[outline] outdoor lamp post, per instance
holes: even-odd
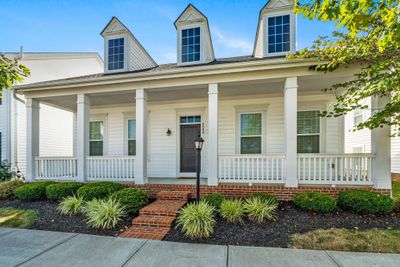
[[[198,137],[194,140],[195,144],[195,147],[197,151],[197,166],[196,185],[196,202],[199,203],[200,199],[200,179],[201,161],[201,151],[203,147],[204,140],[199,134]]]

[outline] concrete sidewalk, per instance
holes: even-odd
[[[318,266],[383,266],[387,267],[400,265],[400,254],[351,253],[343,252],[321,251],[269,248],[191,244],[124,238],[104,237],[79,234],[52,232],[32,230],[0,228],[0,266],[38,266],[42,267],[49,266],[55,267],[62,266],[108,267],[119,266],[160,266],[164,267],[197,266],[217,267],[222,266],[238,267],[255,266],[272,266],[276,267],[285,266],[307,267]]]

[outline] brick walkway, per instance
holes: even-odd
[[[119,235],[120,237],[149,239],[156,240],[162,240],[170,230],[173,222],[174,221],[178,211],[187,203],[190,193],[189,192],[175,191],[162,191],[157,193],[156,197],[156,201],[143,208],[139,212],[139,216],[133,219],[131,227]]]

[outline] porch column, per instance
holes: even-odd
[[[212,185],[214,186],[218,185],[218,84],[209,84],[208,99],[208,146],[207,144],[208,150],[208,162],[207,166],[208,170],[208,185]]]
[[[135,184],[144,184],[148,182],[147,171],[147,118],[148,114],[147,103],[147,92],[143,89],[137,89],[136,92],[136,148],[135,171]]]
[[[371,152],[375,154],[372,167],[372,179],[374,188],[381,189],[391,189],[391,130],[390,126],[385,126],[381,128],[376,128],[371,131]],[[374,113],[385,107],[386,104],[390,101],[389,97],[382,98],[378,97],[371,97],[371,108],[373,113]]]
[[[31,182],[35,180],[36,176],[36,170],[35,157],[39,156],[39,121],[40,123],[39,101],[35,99],[30,99],[28,98],[26,102],[27,116],[27,141],[26,146],[27,144],[26,155],[26,181]]]
[[[88,95],[82,94],[77,94],[77,115],[76,122],[77,126],[76,141],[76,146],[77,168],[77,176],[78,174],[77,180],[83,182],[86,180],[86,173],[87,175],[86,169],[87,157],[89,154],[89,136],[90,114],[90,99]]]
[[[297,81],[297,77],[290,77],[285,79],[284,96],[284,112],[285,134],[285,142],[286,164],[286,168],[285,187],[298,187],[297,170],[297,87],[298,89]]]

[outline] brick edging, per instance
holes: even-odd
[[[279,185],[255,185],[251,186],[247,185],[222,185],[214,186],[202,185],[200,191],[202,196],[214,193],[221,193],[229,197],[246,197],[256,192],[264,192],[275,196],[282,201],[288,201],[292,200],[293,196],[299,193],[306,192],[319,192],[335,196],[341,191],[353,189],[358,189],[376,192],[386,195],[391,195],[391,189],[376,189],[369,187],[347,187],[315,186],[306,186],[302,185],[297,188],[289,188]],[[173,184],[147,184],[143,185],[131,184],[125,185],[129,187],[141,188],[148,192],[150,198],[155,198],[158,191],[189,191],[193,197],[195,194],[195,185]]]

